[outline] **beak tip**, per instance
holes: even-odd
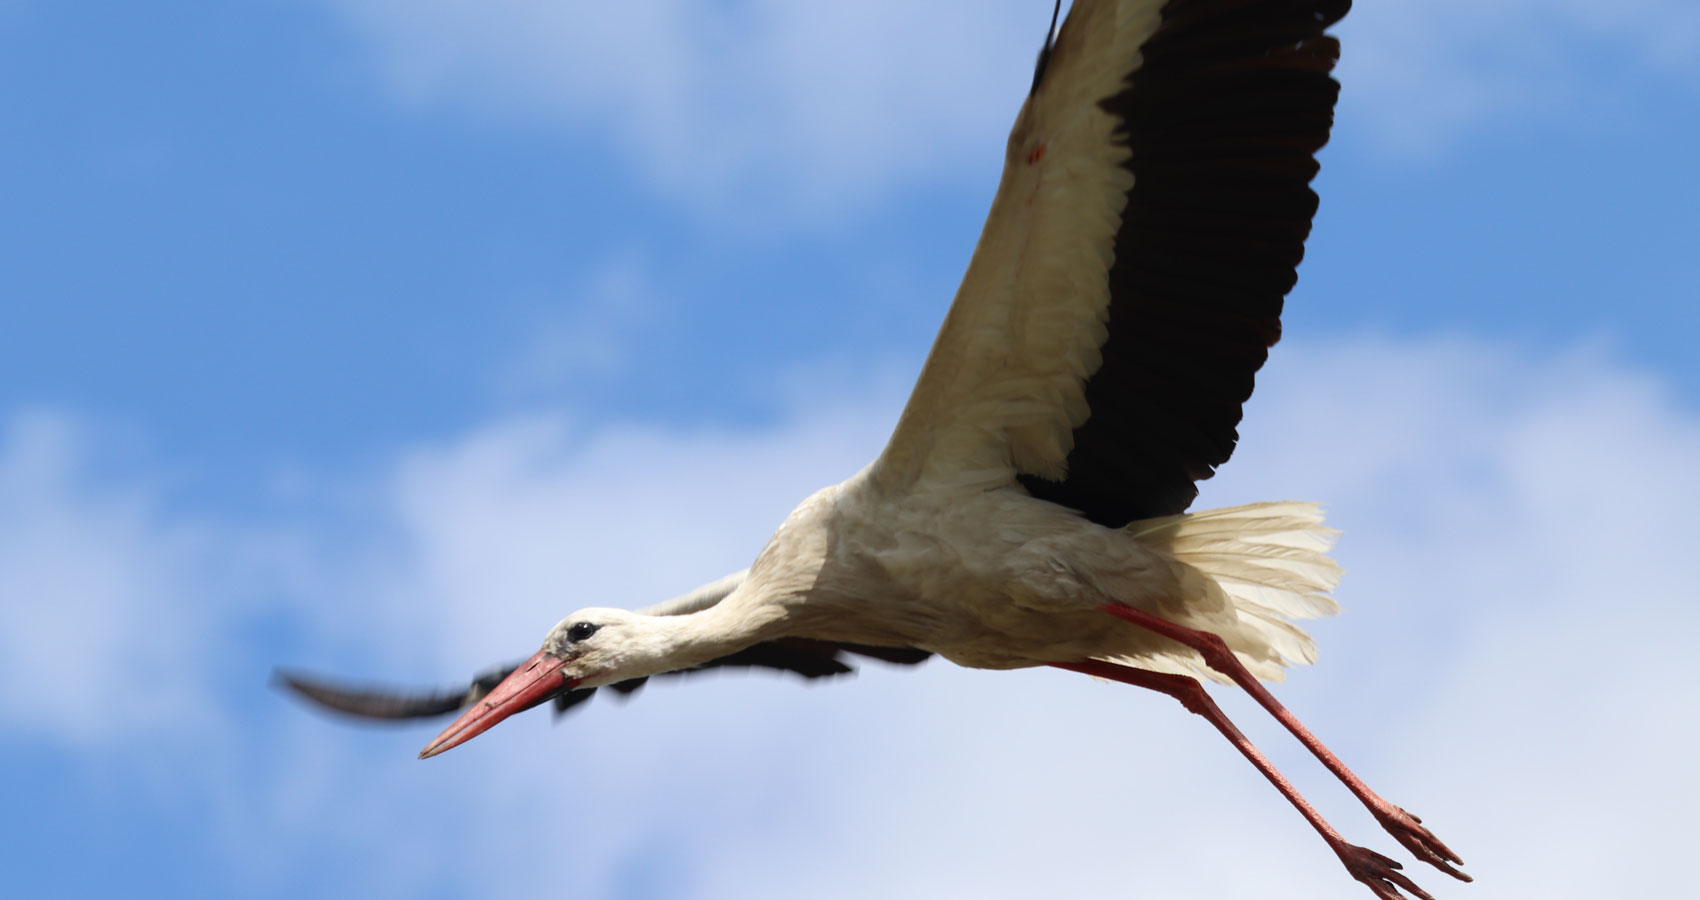
[[[528,709],[573,686],[573,681],[557,675],[565,661],[548,657],[547,651],[539,651],[535,656],[508,674],[504,680],[467,708],[461,716],[421,750],[417,758],[426,759],[450,750],[483,733],[515,713]]]

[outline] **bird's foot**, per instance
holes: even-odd
[[[1399,891],[1402,889],[1418,900],[1433,900],[1432,896],[1423,890],[1399,871],[1402,867],[1398,862],[1366,848],[1343,843],[1335,849],[1348,870],[1354,878],[1365,884],[1382,900],[1409,900]]]
[[[1387,804],[1382,808],[1372,810],[1384,829],[1417,858],[1464,882],[1472,882],[1471,876],[1456,869],[1452,864],[1462,864],[1461,859],[1422,825],[1419,818],[1392,804]]]

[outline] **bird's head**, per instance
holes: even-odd
[[[664,617],[650,616],[613,608],[588,608],[568,616],[551,629],[540,650],[472,706],[420,752],[420,758],[431,757],[466,742],[514,714],[544,703],[562,692],[581,687],[594,687],[665,671],[674,629]]]
[[[551,660],[559,660],[561,677],[572,682],[573,687],[593,687],[654,673],[669,652],[673,630],[663,618],[614,608],[587,608],[564,618],[552,628],[544,640],[541,653]]]

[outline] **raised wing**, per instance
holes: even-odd
[[[1279,336],[1283,298],[1293,286],[1318,199],[1308,186],[1318,169],[1314,154],[1327,141],[1339,85],[1329,76],[1339,45],[1322,31],[1346,13],[1351,0],[1076,0],[1042,65],[1009,139],[1004,175],[971,264],[893,437],[870,474],[885,489],[908,490],[929,482],[990,489],[1018,482],[1035,496],[1070,507],[1107,526],[1184,511],[1198,492],[1195,485],[1230,457],[1255,374]]]

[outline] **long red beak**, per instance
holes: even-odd
[[[529,709],[572,687],[575,682],[559,674],[565,661],[540,651],[518,668],[441,733],[419,753],[419,759],[429,758],[453,748],[483,733],[513,714]]]

